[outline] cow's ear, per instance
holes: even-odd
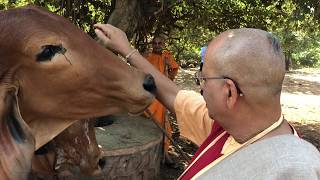
[[[29,128],[25,122],[22,118],[19,110],[17,94],[17,89],[14,87],[0,87],[0,109],[1,125],[6,126],[14,140],[19,143],[22,143],[26,141],[30,141],[28,136],[32,136],[30,132],[31,132]]]
[[[15,88],[9,87],[5,85],[0,86],[0,121],[1,125],[5,123],[10,119],[14,112],[15,106],[14,108],[15,99],[15,95],[14,95],[16,91]]]
[[[31,165],[31,160],[34,152],[35,146],[34,138],[31,133],[30,129],[24,121],[21,116],[19,110],[18,104],[17,93],[16,88],[5,86],[5,87],[0,85],[0,156],[1,160],[0,167],[0,172],[5,170],[4,175],[6,176],[1,178],[8,179],[25,179],[30,171]]]

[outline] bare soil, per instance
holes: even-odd
[[[281,103],[284,116],[298,131],[303,139],[307,140],[314,145],[320,150],[320,69],[300,69],[287,72],[284,80],[281,98]],[[187,164],[187,161],[182,158],[177,151],[173,147],[173,156],[171,156],[175,162],[175,166],[162,165],[161,168],[159,179],[173,180],[178,178]],[[194,81],[194,74],[197,69],[180,69],[176,80],[174,81],[182,88],[199,92],[199,88]],[[197,146],[188,140],[179,138],[179,131],[175,122],[175,118],[172,114],[170,117],[173,121],[173,137],[182,150],[191,158],[197,149]]]

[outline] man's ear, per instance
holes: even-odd
[[[227,107],[230,109],[234,108],[235,105],[239,95],[237,90],[236,86],[232,80],[228,79],[224,80],[226,81],[226,87],[228,92],[227,103]]]

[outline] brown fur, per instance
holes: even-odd
[[[24,121],[28,124],[35,139],[35,146],[29,141],[25,141],[20,147],[19,151],[25,153],[11,152],[10,157],[1,155],[1,163],[6,162],[7,167],[16,167],[11,169],[0,167],[0,173],[8,175],[3,177],[15,177],[14,173],[25,167],[29,167],[31,162],[26,161],[31,158],[30,149],[37,149],[51,140],[77,120],[84,119],[106,115],[121,111],[128,111],[132,113],[142,112],[150,103],[153,96],[144,90],[142,85],[146,74],[130,67],[111,52],[106,50],[87,35],[64,18],[35,7],[29,6],[21,8],[0,12],[0,92],[5,92],[4,88],[13,87],[17,90],[16,98]],[[37,57],[46,45],[62,45],[66,53],[56,53],[49,61],[37,62]],[[0,122],[5,128],[5,121],[6,111],[1,111],[3,113]],[[26,159],[21,166],[12,166],[23,159]],[[7,102],[3,101],[0,105],[1,110],[5,109]],[[11,156],[17,159],[8,162]],[[9,134],[2,135],[10,139]],[[2,93],[4,98],[7,93]],[[5,146],[1,142],[0,147]],[[15,141],[10,141],[15,145]]]

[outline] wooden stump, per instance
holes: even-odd
[[[103,155],[106,160],[106,164],[103,170],[103,175],[93,178],[98,180],[103,179],[117,180],[120,179],[136,180],[135,179],[143,180],[156,179],[157,176],[160,169],[161,154],[162,148],[162,133],[151,120],[141,117],[134,117],[126,115],[117,115],[113,116],[109,116],[115,121],[112,125],[97,129],[96,134],[98,144],[102,146],[103,150]]]

